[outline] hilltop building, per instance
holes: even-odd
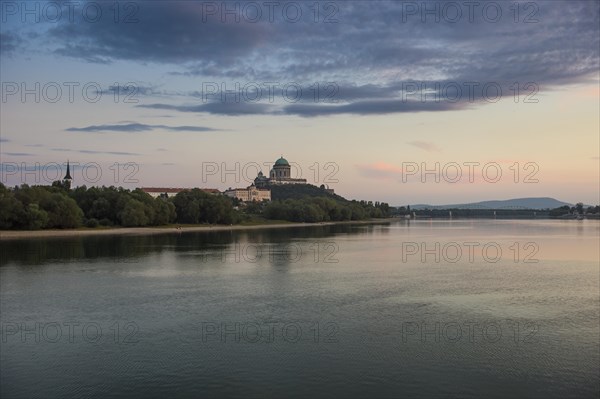
[[[140,189],[155,198],[161,197],[166,198],[173,197],[183,191],[187,191],[192,189],[188,188],[174,188],[152,187],[143,187]],[[217,189],[203,188],[205,189],[199,189],[205,192],[211,194],[221,194],[221,192]]]
[[[236,198],[241,201],[247,202],[256,201],[260,202],[263,201],[271,201],[271,190],[263,188],[259,188],[254,185],[252,185],[246,188],[230,188],[224,192],[224,195],[228,196],[232,198]]]
[[[260,171],[255,179],[253,184],[245,188],[229,188],[222,193],[216,189],[200,189],[211,194],[223,194],[229,197],[237,199],[244,202],[259,201],[271,201],[271,190],[267,188],[269,185],[292,184],[307,184],[307,180],[300,178],[291,178],[291,165],[283,156],[275,161],[268,177]],[[140,189],[155,198],[160,197],[166,198],[174,196],[183,191],[190,190],[190,188],[162,187],[143,187]]]
[[[324,190],[328,193],[334,195],[332,194],[336,194],[335,193],[334,189],[329,188],[328,184],[326,187],[323,183],[320,187],[320,188]]]
[[[269,174],[268,179],[260,170],[254,181],[254,186],[261,188],[271,185],[284,184],[307,184],[307,180],[305,179],[291,177],[291,167],[288,161],[283,156],[276,160]]]

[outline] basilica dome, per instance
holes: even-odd
[[[285,158],[281,157],[275,162],[275,166],[289,166],[289,163]]]

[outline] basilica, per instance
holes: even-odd
[[[267,178],[260,170],[254,181],[254,186],[259,187],[265,187],[269,185],[292,184],[306,184],[308,180],[300,178],[291,178],[291,167],[288,161],[283,156],[276,160]]]

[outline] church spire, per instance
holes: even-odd
[[[67,162],[67,167],[66,174],[63,179],[64,180],[72,180],[72,178],[70,174],[70,165],[68,160]]]

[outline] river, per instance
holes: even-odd
[[[599,221],[507,220],[401,220],[382,225],[341,225],[259,230],[32,239],[0,242],[0,313],[2,336],[0,355],[0,394],[1,398],[128,397],[467,397],[537,397],[542,398],[597,397],[599,386],[600,337],[599,266],[600,225]]]

